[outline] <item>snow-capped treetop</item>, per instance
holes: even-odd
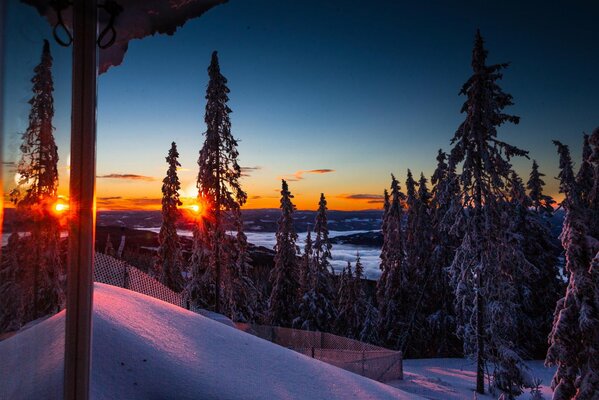
[[[555,200],[550,196],[543,193],[543,187],[545,183],[542,177],[546,175],[539,171],[539,167],[535,159],[533,160],[532,169],[527,185],[527,189],[529,190],[529,195],[533,208],[539,213],[551,214],[553,211],[553,204],[555,204]]]
[[[315,261],[320,270],[329,272],[333,272],[330,261],[332,258],[331,252],[332,244],[330,243],[327,216],[327,202],[323,193],[321,193],[314,228],[315,237],[314,244]]]

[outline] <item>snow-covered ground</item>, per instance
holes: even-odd
[[[189,311],[147,296],[123,289],[95,283],[94,312],[92,384],[92,399],[117,399],[138,400],[161,399],[376,399],[418,399],[422,398],[384,384],[373,381],[299,354]],[[0,343],[0,399],[60,399],[63,375],[64,311]]]
[[[414,395],[418,395],[428,399],[437,400],[469,400],[474,398],[474,391],[476,380],[475,363],[470,360],[458,358],[454,359],[428,359],[404,360],[404,380],[389,382],[389,384]],[[541,379],[541,389],[545,399],[551,399],[552,393],[550,385],[555,369],[543,367],[543,361],[530,361],[526,363],[530,370],[530,374],[535,378]],[[479,399],[495,399],[499,396],[483,395],[477,395]],[[519,398],[523,400],[532,398],[527,390]]]

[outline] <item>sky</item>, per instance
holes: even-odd
[[[479,27],[489,49],[489,63],[511,61],[500,85],[514,96],[515,105],[507,111],[522,117],[520,125],[500,127],[500,139],[530,151],[530,160],[516,160],[515,169],[526,178],[534,158],[546,174],[547,191],[557,197],[557,155],[551,140],[556,138],[571,146],[575,160],[579,159],[583,132],[589,133],[599,125],[599,76],[599,32],[595,27],[599,12],[599,3],[592,1],[559,2],[401,1],[265,1],[231,0],[181,27],[174,36],[157,35],[132,42],[121,66],[110,68],[98,81],[97,197],[99,209],[160,207],[161,183],[167,168],[164,158],[174,140],[180,149],[182,196],[192,198],[198,169],[197,160],[205,129],[203,119],[210,52],[218,50],[221,71],[229,80],[232,132],[239,141],[240,164],[245,168],[242,183],[248,195],[247,208],[270,208],[279,206],[280,178],[287,179],[299,209],[316,209],[321,191],[327,196],[329,208],[351,210],[379,208],[382,191],[389,186],[391,172],[405,182],[407,168],[430,177],[434,169],[437,149],[449,150],[451,137],[465,116],[459,112],[464,99],[457,94],[469,76],[472,42]],[[5,83],[4,157],[7,162],[18,160],[19,133],[26,129],[32,68],[38,63],[43,38],[50,38],[50,27],[26,5],[9,5]],[[56,117],[54,122],[61,160],[61,193],[67,195],[70,116],[70,49],[62,49],[53,42]],[[10,164],[5,173],[5,190],[12,185]]]

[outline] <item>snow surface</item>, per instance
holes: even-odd
[[[147,296],[112,286],[95,283],[91,398],[139,400],[166,399],[421,399],[416,396],[307,357],[186,310]],[[64,311],[0,343],[0,399],[60,399],[63,376]]]
[[[404,360],[404,380],[387,382],[391,385],[409,393],[433,400],[450,400],[473,399],[476,382],[476,364],[471,360],[456,358],[448,358],[444,359],[426,359]],[[533,378],[538,378],[542,380],[541,389],[544,398],[548,400],[552,398],[552,391],[550,385],[552,377],[555,372],[555,368],[545,368],[542,361],[525,361]],[[477,395],[479,399],[497,399],[499,394],[493,396],[487,393],[487,395]],[[531,398],[529,391],[525,391],[518,399],[527,400]]]

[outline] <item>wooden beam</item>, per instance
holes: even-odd
[[[92,331],[93,268],[95,225],[95,173],[96,151],[96,104],[97,82],[97,0],[74,0],[73,7],[72,111],[70,190],[69,247],[67,271],[67,299],[65,345],[64,400],[85,400],[89,399]]]

